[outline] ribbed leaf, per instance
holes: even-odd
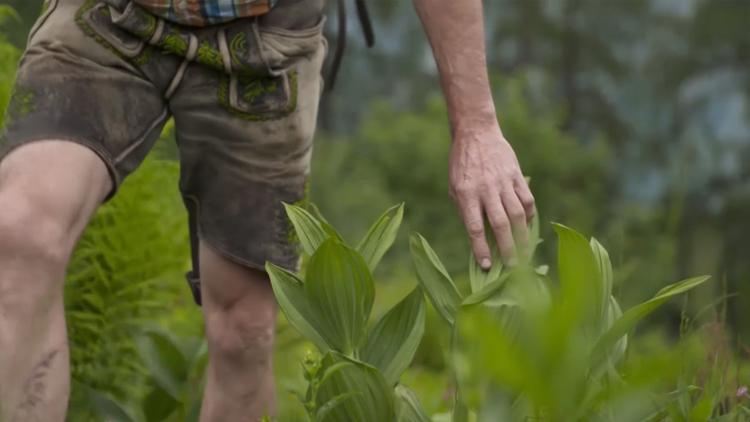
[[[309,301],[310,307],[320,324],[316,327],[325,341],[335,350],[350,355],[363,341],[374,298],[374,285],[367,265],[359,254],[335,238],[330,238],[323,242],[310,259],[304,286],[305,294]]]
[[[406,297],[383,316],[375,325],[369,334],[360,354],[363,361],[379,369],[390,385],[395,385],[403,372],[410,364],[424,334],[425,314],[424,300],[422,291],[418,286]]]
[[[358,361],[353,360],[342,355],[333,352],[326,355],[322,361],[323,369],[325,375],[318,388],[315,400],[318,409],[327,408],[326,413],[320,422],[376,422],[393,421],[395,417],[393,388],[388,385],[383,377],[375,368]],[[347,362],[349,365],[339,366],[333,371],[325,370],[340,362]],[[349,395],[343,400],[341,395]]]
[[[461,304],[464,306],[472,305],[486,301],[499,292],[504,286],[510,275],[507,271],[506,273],[494,280],[486,284],[482,285],[479,289],[469,296],[465,298]]]
[[[295,229],[296,233],[305,253],[312,255],[315,251],[327,238],[331,237],[331,233],[325,230],[320,221],[307,211],[301,207],[285,203],[284,205],[288,216]]]
[[[414,263],[419,280],[435,308],[446,321],[453,325],[455,321],[455,313],[461,301],[461,297],[454,283],[434,251],[426,240],[420,235],[415,233],[410,240],[410,246],[412,259]]]
[[[660,290],[652,299],[628,309],[620,318],[616,320],[612,326],[598,341],[592,353],[592,362],[601,362],[616,343],[626,334],[643,318],[673,297],[688,291],[707,281],[711,276],[700,276],[681,281],[668,286]]]
[[[136,344],[140,355],[151,376],[158,385],[175,400],[181,400],[184,390],[184,386],[187,379],[187,360],[176,345],[171,340],[167,335],[155,331],[151,331],[136,339]]]
[[[373,225],[357,247],[357,251],[362,255],[371,271],[374,271],[381,259],[394,242],[403,219],[404,207],[404,203],[394,206],[387,210]]]
[[[303,283],[295,275],[288,271],[269,262],[267,262],[266,269],[270,278],[275,297],[290,324],[305,337],[316,344],[321,351],[325,352],[330,346],[324,339],[320,332],[320,326],[321,322],[311,308],[308,299],[306,298]]]
[[[430,418],[422,407],[415,393],[405,385],[398,384],[395,389],[397,414],[397,422],[432,422],[431,418]]]
[[[601,283],[602,283],[602,297],[601,299],[604,306],[603,311],[606,311],[606,306],[612,293],[613,281],[613,270],[609,255],[605,248],[594,238],[592,237],[590,241],[590,246],[594,255],[599,271]]]
[[[469,260],[469,276],[472,293],[476,293],[483,289],[483,287],[495,281],[499,278],[503,268],[502,260],[497,255],[496,251],[494,249],[492,259],[493,265],[489,270],[485,271],[478,265],[473,254],[470,255]]]
[[[559,278],[564,302],[570,311],[570,314],[589,322],[599,321],[602,314],[603,287],[599,277],[599,268],[589,243],[581,234],[572,229],[560,224],[553,224],[559,240],[558,253],[558,264]]]
[[[126,406],[107,394],[98,391],[85,385],[73,382],[76,388],[84,391],[89,402],[101,420],[123,422],[128,422],[137,420],[132,415],[130,410]]]

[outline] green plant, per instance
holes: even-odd
[[[484,272],[471,259],[469,275],[470,293],[461,291],[425,238],[414,233],[409,244],[420,285],[373,326],[367,327],[374,294],[371,272],[394,240],[402,217],[402,207],[392,208],[379,219],[356,249],[349,248],[328,221],[294,205],[286,208],[308,259],[301,275],[267,264],[274,291],[290,324],[317,345],[321,355],[308,355],[303,366],[308,386],[301,398],[312,421],[485,421],[533,419],[551,421],[593,420],[640,420],[658,408],[650,390],[657,378],[630,372],[627,382],[619,368],[628,347],[628,334],[640,320],[673,297],[706,282],[707,276],[688,279],[663,288],[651,299],[622,312],[612,293],[613,271],[606,249],[595,239],[588,240],[570,228],[555,224],[559,240],[557,268],[559,283],[553,288],[547,266],[531,267],[533,253],[540,241],[538,219],[532,223],[530,249],[517,267],[505,268],[496,255],[494,267]],[[423,334],[422,288],[439,314],[452,330],[451,359],[455,383],[453,412],[429,418],[413,392],[398,382],[401,374],[409,365]]]
[[[464,294],[459,290],[426,240],[417,234],[412,237],[412,254],[420,281],[435,307],[451,327],[453,334],[451,353],[456,382],[453,413],[441,416],[446,420],[459,421],[535,420],[556,421],[601,420],[640,420],[654,410],[649,388],[658,377],[633,377],[638,383],[626,382],[617,368],[627,349],[627,334],[643,318],[675,295],[683,293],[706,281],[708,277],[698,277],[682,281],[663,288],[651,299],[623,312],[612,294],[613,271],[607,252],[596,239],[587,240],[574,230],[561,225],[554,225],[558,238],[558,284],[553,287],[546,267],[531,268],[529,261],[514,268],[504,268],[498,263],[488,272],[481,272],[472,261],[470,273],[471,292]],[[534,247],[539,241],[535,222],[531,243]]]
[[[398,382],[402,372],[409,366],[423,334],[425,315],[424,300],[421,289],[417,287],[373,324],[369,324],[375,289],[371,273],[394,241],[403,216],[403,205],[391,208],[377,220],[356,248],[349,247],[335,230],[323,219],[300,207],[288,205],[287,210],[304,251],[309,257],[302,274],[295,274],[269,263],[267,267],[276,297],[290,324],[315,343],[322,356],[308,356],[304,365],[307,390],[300,396],[312,421],[415,421],[428,420],[420,411],[415,395]]]

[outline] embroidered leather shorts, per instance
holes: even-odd
[[[168,118],[174,117],[181,164],[180,189],[192,218],[196,221],[200,239],[231,260],[261,270],[267,260],[290,269],[297,265],[298,252],[281,202],[294,203],[304,198],[322,83],[321,68],[327,48],[322,32],[323,21],[320,9],[305,7],[294,9],[312,16],[293,16],[296,23],[307,18],[313,23],[303,29],[291,29],[277,16],[238,20],[222,25],[199,28],[181,26],[156,18],[134,3],[120,0],[46,0],[45,9],[29,35],[29,42],[18,69],[17,79],[6,121],[6,130],[0,139],[0,159],[17,146],[44,139],[68,140],[90,148],[107,164],[116,190],[125,177],[136,169],[153,146]]]

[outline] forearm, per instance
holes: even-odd
[[[482,4],[481,0],[414,0],[414,4],[431,44],[440,75],[441,84],[446,97],[451,125],[453,132],[488,124],[496,124],[496,116],[490,88],[486,61]]]

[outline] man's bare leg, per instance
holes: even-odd
[[[263,415],[272,415],[275,411],[275,388],[273,377],[272,359],[276,313],[276,302],[267,275],[263,272],[238,265],[221,256],[209,247],[202,245],[200,250],[203,306],[209,349],[209,361],[201,418],[202,422],[237,421],[258,421]]]
[[[0,163],[0,422],[64,421],[69,393],[69,357],[63,306],[63,285],[65,268],[76,241],[89,219],[112,185],[105,165],[98,156],[85,147],[66,141],[41,141],[18,147]]]

